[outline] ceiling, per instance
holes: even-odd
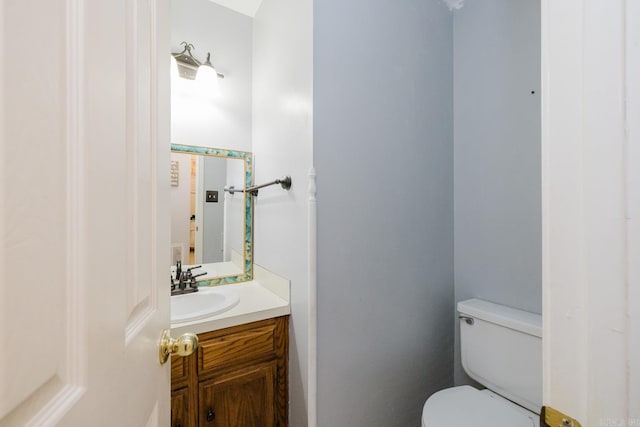
[[[220,5],[243,14],[252,17],[254,17],[262,1],[263,0],[210,0],[213,2]]]

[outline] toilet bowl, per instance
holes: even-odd
[[[542,383],[541,319],[539,315],[477,299],[458,302],[462,367],[470,377],[488,388],[482,390],[466,385],[448,388],[437,392],[430,396],[424,404],[422,416],[422,427],[537,427],[539,423],[539,411],[541,407]]]
[[[539,415],[517,405],[486,389],[481,390],[465,385],[442,390],[433,394],[424,405],[422,415],[422,427],[503,427],[539,427]]]

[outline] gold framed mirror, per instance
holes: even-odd
[[[174,277],[177,260],[181,262],[181,269],[202,265],[194,273],[203,274],[197,278],[198,287],[249,281],[253,279],[253,197],[242,190],[253,186],[253,160],[251,152],[177,144],[171,144],[171,272]]]

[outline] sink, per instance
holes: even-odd
[[[194,293],[174,296],[171,297],[171,322],[183,322],[196,320],[220,314],[234,307],[239,301],[238,293],[228,287],[212,288],[201,287],[199,291]]]

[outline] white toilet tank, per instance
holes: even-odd
[[[460,316],[460,335],[462,366],[468,375],[491,390],[536,413],[540,412],[542,401],[542,334],[541,315],[477,299],[458,302],[457,308]]]

